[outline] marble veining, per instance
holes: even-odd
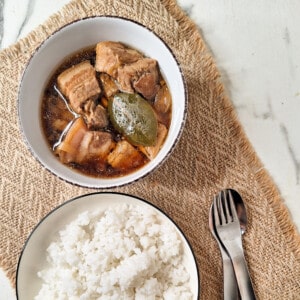
[[[2,40],[0,37],[0,42],[1,48],[5,48],[14,43],[19,39],[24,37],[32,30],[43,22],[52,14],[56,12],[64,5],[71,0],[53,0],[49,1],[45,0],[0,0],[2,4],[2,9],[0,4],[1,13],[2,11],[4,16],[3,21],[3,31]]]
[[[289,138],[289,134],[287,129],[285,125],[283,123],[281,124],[280,125],[280,129],[285,140],[288,151],[291,159],[295,168],[296,180],[296,184],[299,185],[300,173],[300,161],[297,159],[296,154],[294,151],[294,149],[290,142]]]
[[[20,25],[17,35],[16,39],[17,41],[20,36],[24,27],[25,27],[28,21],[31,17],[33,12],[33,9],[35,5],[36,0],[31,0],[33,1],[27,1],[27,5],[23,7],[25,7],[25,16],[21,24]]]
[[[288,27],[285,27],[284,31],[284,35],[283,38],[286,42],[287,45],[290,44],[290,36]]]
[[[276,117],[275,116],[272,107],[272,103],[270,98],[268,96],[266,101],[267,105],[266,110],[263,111],[263,112],[260,110],[257,111],[254,107],[253,114],[254,118],[259,119],[265,120],[269,119],[274,121]]]
[[[183,2],[181,6],[182,10],[186,12],[185,13],[188,15],[192,15],[191,14],[194,8],[194,4],[190,3],[189,4],[185,4],[183,0],[182,2]]]
[[[0,0],[0,46],[1,44],[1,43],[3,35],[3,10],[4,0]]]

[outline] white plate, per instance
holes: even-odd
[[[17,270],[16,283],[16,292],[19,300],[24,300],[32,299],[37,295],[43,281],[37,276],[37,272],[45,267],[47,254],[46,250],[51,242],[57,238],[58,232],[64,228],[67,224],[76,219],[79,214],[85,211],[93,211],[99,209],[106,209],[120,204],[125,203],[147,207],[152,207],[160,215],[169,222],[171,222],[178,233],[184,248],[184,253],[183,262],[191,277],[191,289],[197,300],[199,293],[199,276],[197,266],[194,255],[190,246],[183,233],[173,221],[164,213],[159,209],[150,203],[144,200],[134,196],[118,193],[94,193],[81,196],[72,199],[59,206],[49,213],[46,217],[42,219],[29,236],[26,242],[20,257]]]

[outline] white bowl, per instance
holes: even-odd
[[[16,292],[19,300],[26,299],[33,299],[41,288],[42,280],[38,277],[37,272],[45,268],[47,264],[46,259],[47,253],[46,251],[50,243],[58,238],[58,232],[65,228],[67,224],[76,219],[79,214],[86,211],[104,210],[124,203],[141,207],[149,207],[157,212],[164,221],[169,222],[178,234],[183,246],[183,264],[188,272],[190,277],[190,289],[193,294],[193,299],[198,299],[199,295],[199,274],[193,251],[184,235],[179,228],[169,217],[156,207],[150,203],[142,199],[129,195],[117,193],[93,193],[74,198],[66,202],[53,210],[43,219],[39,223],[32,232],[28,238],[22,251],[18,264],[16,280]]]
[[[126,19],[115,17],[91,17],[70,24],[62,28],[49,37],[36,51],[31,58],[25,70],[20,84],[18,106],[20,124],[28,146],[35,158],[41,162],[43,166],[59,177],[67,181],[78,185],[95,188],[108,188],[123,185],[135,181],[149,173],[163,162],[170,153],[178,140],[185,122],[187,105],[187,97],[184,79],[177,61],[167,45],[155,34],[145,26]],[[100,179],[87,176],[75,171],[63,164],[53,155],[45,139],[41,123],[40,111],[41,99],[44,89],[50,76],[58,65],[69,55],[83,48],[94,45],[100,41],[106,40],[118,41],[126,44],[157,60],[161,71],[169,87],[172,98],[172,119],[167,138],[157,156],[142,168],[128,175],[116,178]]]

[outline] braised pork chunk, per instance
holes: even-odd
[[[96,49],[96,58],[95,67],[96,71],[100,72],[104,72],[115,78],[117,78],[118,68],[123,66],[123,65],[132,63],[143,57],[141,53],[133,49],[129,48],[118,42],[106,41],[97,44]]]
[[[94,68],[89,61],[84,61],[69,68],[60,74],[57,79],[58,86],[61,92],[66,96],[75,112],[81,113],[84,103],[89,99],[94,99],[98,97],[101,91],[98,82],[96,78],[96,73]]]
[[[119,82],[121,90],[127,92],[132,93],[137,92],[143,95],[145,98],[150,100],[154,98],[159,89],[159,76],[157,64],[156,60],[148,58],[143,58],[131,64],[127,64],[122,67],[118,68],[118,74],[117,81]]]
[[[112,77],[105,73],[101,73],[99,77],[101,82],[104,95],[107,99],[114,95],[115,94],[119,91],[117,84],[115,82]]]
[[[67,163],[80,163],[85,162],[93,158],[105,160],[112,149],[114,148],[115,144],[110,133],[99,131],[89,131],[85,123],[82,118],[77,118],[74,122],[71,127],[68,131],[64,139],[56,149],[56,153],[59,157],[62,162]]]
[[[124,170],[122,169],[134,168],[135,166],[139,166],[143,161],[144,160],[142,154],[133,146],[128,142],[125,140],[121,140],[123,141],[118,142],[114,150],[109,154],[108,158],[108,162],[113,168]]]
[[[105,42],[97,43],[96,50],[96,60],[95,69],[100,72],[104,72],[115,78],[121,91],[131,93],[137,92],[143,95],[147,99],[153,99],[155,96],[159,88],[159,72],[156,60],[142,56],[138,51],[126,47],[122,44],[117,42]]]
[[[98,104],[93,100],[88,100],[85,104],[83,108],[83,112],[84,118],[87,124],[88,128],[97,129],[99,129],[107,127],[109,123],[107,112],[106,110],[102,105]]]

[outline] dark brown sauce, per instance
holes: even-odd
[[[41,117],[44,134],[50,148],[53,150],[54,145],[59,139],[64,129],[67,125],[74,117],[58,94],[54,87],[57,83],[57,78],[60,73],[74,65],[86,60],[90,61],[93,66],[95,63],[95,47],[89,47],[78,52],[66,58],[60,66],[58,67],[50,78],[43,95],[41,109]],[[143,159],[141,163],[135,166],[133,166],[124,170],[115,169],[105,162],[99,159],[95,159],[78,164],[79,163],[69,163],[68,166],[73,169],[79,172],[89,176],[102,178],[117,177],[131,173],[137,170],[146,164],[150,160],[143,154]],[[160,122],[164,124],[169,130],[171,116],[170,115],[171,113],[160,115]],[[122,138],[118,132],[110,125],[105,129],[112,134],[114,141],[118,141]],[[97,78],[101,87],[101,83],[99,77],[99,73],[97,73]],[[98,101],[100,101],[102,95],[100,95]],[[163,77],[160,82],[164,82]]]

